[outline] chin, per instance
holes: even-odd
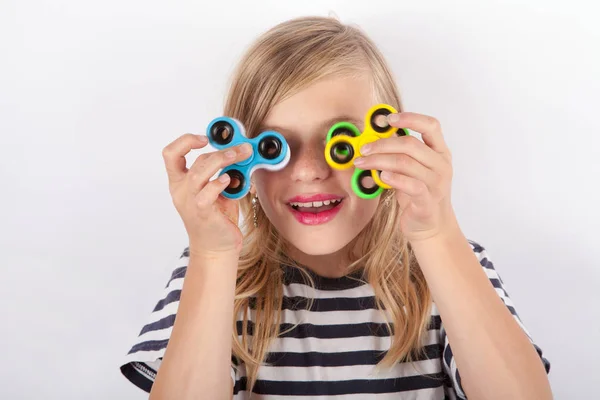
[[[346,246],[352,241],[353,237],[342,237],[338,236],[334,241],[330,234],[324,235],[319,235],[319,233],[312,233],[299,236],[298,234],[297,234],[290,238],[286,238],[294,247],[303,253],[309,255],[314,256],[327,255],[338,252]]]
[[[276,211],[271,208],[265,209],[267,216],[282,237],[297,250],[307,255],[314,256],[330,255],[343,249],[359,235],[362,230],[368,223],[372,215],[368,215],[370,210],[363,208],[355,211],[349,202],[342,207],[340,212],[324,220],[314,221],[294,215],[294,211],[286,204],[285,209]]]

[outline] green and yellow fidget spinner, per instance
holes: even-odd
[[[397,112],[394,107],[386,104],[378,104],[370,108],[365,117],[363,133],[353,124],[349,122],[339,122],[332,126],[327,134],[325,152],[326,161],[333,169],[343,170],[354,167],[353,160],[361,156],[360,149],[363,145],[381,139],[390,137],[394,134],[401,136],[409,135],[408,129],[391,127],[386,119],[388,115]],[[354,191],[360,198],[371,199],[380,195],[384,189],[390,189],[390,186],[381,181],[378,170],[363,170],[356,168],[352,177],[351,184]],[[365,184],[365,178],[371,178],[375,182],[370,186]]]

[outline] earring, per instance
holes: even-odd
[[[391,205],[391,200],[394,195],[394,192],[392,191],[390,191],[388,195],[387,195],[383,201],[385,207],[389,207],[390,203]]]
[[[257,217],[258,199],[256,193],[252,199],[253,217],[253,221],[254,227],[258,227]]]

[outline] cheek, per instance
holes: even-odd
[[[376,199],[366,200],[361,198],[355,197],[355,202],[356,206],[354,212],[356,215],[357,219],[364,220],[370,220],[374,215],[377,209],[378,205],[378,200]]]
[[[264,171],[260,170],[254,172],[251,179],[257,189],[263,189],[268,181],[265,177]]]
[[[270,211],[274,206],[270,203],[282,197],[281,191],[284,187],[282,180],[281,175],[276,172],[272,171],[258,170],[253,173],[252,181],[254,182],[255,188],[256,191],[261,200],[261,206],[271,215]]]
[[[252,179],[258,192],[267,194],[271,193],[277,186],[280,179],[276,172],[268,171],[263,170],[265,169],[261,169],[254,172]]]

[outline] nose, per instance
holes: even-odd
[[[332,171],[328,164],[326,162],[323,153],[324,147],[318,148],[318,146],[303,146],[292,153],[290,161],[291,172],[291,176],[294,181],[307,182],[318,180],[325,180],[331,175]]]

